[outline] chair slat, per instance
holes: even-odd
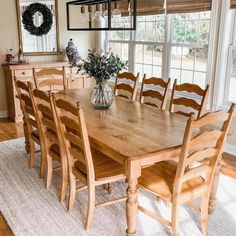
[[[194,168],[192,168],[186,172],[185,173],[182,178],[182,181],[183,183],[190,180],[194,178],[196,178],[202,175],[207,174],[210,170],[211,172],[211,167],[207,165],[202,165]]]
[[[56,106],[59,108],[69,112],[76,116],[78,115],[78,112],[75,106],[69,102],[61,99],[57,99],[59,100],[56,100]]]
[[[120,84],[118,84],[117,87],[118,90],[122,90],[127,91],[131,93],[133,92],[133,87],[132,89],[131,85],[122,83]]]
[[[61,122],[75,134],[78,134],[79,132],[79,128],[78,123],[74,120],[70,118],[67,116],[61,116]]]
[[[192,108],[198,111],[201,109],[201,105],[196,102],[195,100],[188,98],[180,97],[182,98],[178,98],[173,100],[173,104],[178,105],[183,105],[183,106]]]
[[[70,154],[74,157],[79,161],[85,165],[86,165],[86,163],[83,153],[74,148],[69,148]]]
[[[215,145],[215,142],[221,137],[222,133],[222,131],[217,130],[213,130],[211,131],[205,131],[199,134],[191,140],[191,148],[193,149],[197,148],[212,147],[212,145]]]
[[[195,122],[195,127],[200,127],[212,124],[217,124],[218,122],[222,122],[226,121],[229,117],[229,114],[222,111],[216,111],[218,112],[213,112],[209,114],[204,115],[204,116]]]
[[[143,92],[143,96],[148,97],[155,98],[162,101],[164,97],[159,91],[151,90],[147,90]]]
[[[36,75],[40,77],[44,76],[57,75],[63,75],[63,70],[61,70],[54,68],[45,68],[47,69],[43,69],[39,71],[35,72]]]
[[[69,133],[68,132],[65,134],[65,138],[74,145],[80,147],[81,149],[83,148],[82,145],[82,140],[78,137],[80,136],[73,135],[75,134]]]
[[[42,117],[42,122],[44,126],[48,129],[49,129],[55,132],[56,134],[56,128],[55,123],[51,120],[45,117]]]
[[[38,104],[37,107],[39,111],[43,113],[43,118],[45,116],[50,117],[53,121],[53,115],[51,109],[47,106],[43,104]]]
[[[26,103],[24,104],[30,107],[32,107],[32,102],[30,97],[29,96],[29,95],[23,93],[20,95],[20,99],[21,99]]]
[[[167,82],[166,82],[160,78],[151,77],[151,78],[144,79],[144,82],[147,86],[147,84],[152,85],[150,84],[154,85],[159,86],[163,88],[166,88],[167,86]]]
[[[128,72],[124,72],[124,73],[117,74],[117,77],[120,79],[124,79],[131,80],[135,82],[136,82],[137,78],[134,74]]]
[[[206,149],[199,151],[197,151],[193,153],[189,156],[187,160],[187,164],[185,165],[191,165],[196,162],[199,162],[205,159],[209,158],[209,159],[217,155],[218,154],[218,150],[215,148],[206,148]]]
[[[200,96],[204,96],[205,94],[205,90],[203,89],[198,85],[197,84],[183,83],[184,84],[176,85],[176,88],[174,88],[178,91],[185,91],[190,93],[194,93]]]
[[[25,82],[18,80],[16,82],[17,87],[27,92],[29,92],[29,90],[28,86]]]
[[[48,104],[50,102],[49,97],[47,92],[37,89],[36,88],[33,92],[34,96],[43,100],[47,102]]]

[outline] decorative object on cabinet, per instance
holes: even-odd
[[[20,46],[24,55],[43,55],[60,54],[59,30],[58,21],[58,0],[47,1],[39,0],[36,3],[35,0],[16,0],[17,11],[18,19],[19,43],[19,48]]]
[[[108,30],[136,30],[137,1],[138,0],[129,1],[131,0],[79,0],[75,1],[67,2],[66,6],[67,14],[67,29],[75,31]],[[115,24],[123,18],[125,22],[121,27],[121,24]],[[71,17],[75,11],[78,17]]]
[[[68,46],[66,48],[66,52],[69,62],[73,63],[78,61],[82,58],[81,57],[78,51],[77,47],[73,41],[73,39],[70,39],[68,43]]]
[[[102,109],[110,107],[113,101],[113,94],[111,88],[106,84],[109,79],[124,69],[127,69],[127,62],[122,62],[118,56],[114,56],[113,53],[104,53],[101,51],[96,51],[95,49],[89,50],[87,58],[78,63],[74,63],[71,65],[78,67],[78,71],[82,71],[83,73],[96,80],[97,85],[94,89],[91,94],[91,103],[96,107],[94,108]]]

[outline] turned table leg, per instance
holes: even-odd
[[[141,167],[140,163],[130,161],[130,162],[127,163],[126,173],[128,185],[127,194],[128,198],[126,204],[127,227],[126,235],[128,236],[132,236],[136,235],[136,228],[138,209],[138,197],[139,193],[138,182],[138,178],[141,174]]]
[[[208,210],[209,214],[212,214],[214,211],[216,207],[216,198],[219,182],[220,175],[221,161],[219,161],[219,164],[217,166],[213,179],[212,188],[210,196],[209,204],[209,208]]]

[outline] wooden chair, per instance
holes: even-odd
[[[170,111],[173,112],[175,111],[175,107],[178,106],[184,106],[188,108],[190,108],[196,111],[196,117],[198,118],[202,116],[203,115],[208,96],[209,89],[209,85],[207,85],[205,90],[199,87],[198,85],[194,84],[185,83],[183,84],[177,85],[177,80],[175,80],[172,93],[170,104]],[[177,97],[177,92],[185,92],[190,93],[196,96],[199,96],[201,101],[200,104],[194,99],[190,98],[182,97]],[[176,113],[189,117],[190,117],[190,113],[182,111],[176,111]]]
[[[35,85],[36,88],[39,89],[46,91],[51,91],[66,90],[68,87],[68,83],[64,67],[60,68],[62,69],[52,68],[47,68],[38,70],[35,68],[33,68],[33,73]]]
[[[194,120],[194,115],[192,114],[187,123],[183,143],[181,147],[179,161],[168,161],[162,162],[150,167],[143,169],[139,182],[140,186],[152,193],[161,199],[172,203],[172,217],[171,222],[168,221],[139,205],[139,209],[153,218],[167,225],[172,227],[173,235],[178,235],[179,227],[179,215],[180,205],[184,204],[188,204],[195,210],[201,213],[201,219],[203,236],[208,234],[208,208],[214,173],[223,151],[226,138],[235,108],[233,104],[227,113],[220,111],[209,113],[197,120]],[[196,198],[201,197],[201,206],[197,207],[193,202]],[[216,127],[209,129],[209,125],[215,124],[220,122],[222,125],[218,130]]]
[[[51,184],[52,176],[53,171],[61,170],[61,182],[60,201],[62,202],[65,198],[67,187],[68,177],[67,179],[68,174],[67,167],[68,169],[67,162],[67,158],[65,152],[64,144],[62,140],[56,116],[54,107],[52,105],[52,96],[50,92],[46,92],[38,89],[32,89],[32,84],[29,83],[30,93],[33,103],[35,106],[37,114],[39,121],[39,128],[41,131],[42,135],[45,145],[44,150],[46,157],[47,166],[46,171],[47,175],[46,176],[46,188],[49,188]],[[60,165],[54,168],[53,165],[54,162]]]
[[[45,154],[43,150],[44,150],[44,143],[42,139],[42,134],[39,128],[35,111],[30,95],[29,90],[29,88],[26,83],[20,80],[17,80],[15,76],[14,78],[17,95],[18,99],[19,97],[20,105],[23,114],[23,118],[25,125],[26,129],[25,130],[25,134],[26,142],[28,143],[29,147],[29,152],[30,156],[29,161],[29,168],[33,168],[35,164],[35,154],[36,150],[35,147],[35,143],[39,145],[40,145],[41,151],[41,156],[40,173],[40,177],[43,177],[44,173]]]
[[[140,96],[140,103],[145,104],[159,108],[163,110],[165,109],[167,104],[168,98],[168,93],[170,86],[171,81],[169,78],[168,82],[163,81],[161,78],[156,78],[154,77],[150,78],[146,78],[146,74],[145,74],[143,79]],[[155,102],[146,102],[144,101],[146,97],[147,97],[158,100],[157,101],[157,103]],[[150,88],[151,89],[145,89],[145,85],[150,85],[155,86],[156,89],[155,90]],[[163,89],[163,95],[159,90],[158,92],[157,88],[160,87]],[[158,104],[159,101],[159,106]]]
[[[68,159],[70,186],[69,202],[68,209],[72,210],[75,198],[75,194],[85,189],[88,189],[88,206],[85,227],[88,230],[91,226],[95,207],[99,208],[100,207],[106,206],[126,200],[128,197],[123,197],[118,199],[98,204],[95,203],[95,187],[101,185],[105,185],[116,181],[125,180],[124,171],[124,167],[103,154],[95,150],[91,150],[84,116],[83,111],[79,103],[75,106],[69,102],[61,99],[54,99],[54,101],[56,112],[58,118],[63,139],[65,143],[66,151]],[[78,180],[84,185],[78,188],[76,186]]]
[[[114,88],[114,92],[115,96],[118,96],[123,97],[130,100],[135,101],[137,92],[137,88],[139,79],[139,72],[136,76],[129,72],[123,72],[125,73],[117,74]],[[121,79],[125,79],[130,82],[129,83],[119,82]],[[120,90],[121,90],[128,94],[120,94]],[[131,95],[128,95],[129,94]]]

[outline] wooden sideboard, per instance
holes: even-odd
[[[90,85],[89,79],[86,78],[81,75],[76,74],[76,69],[72,69],[67,62],[53,62],[51,63],[36,63],[32,64],[10,65],[3,65],[3,69],[4,69],[6,89],[7,99],[8,115],[9,119],[15,122],[21,122],[23,117],[18,99],[16,97],[16,92],[14,82],[14,76],[25,81],[33,81],[33,68],[39,69],[48,68],[62,68],[64,65],[68,81],[68,87],[71,89],[89,87]]]

